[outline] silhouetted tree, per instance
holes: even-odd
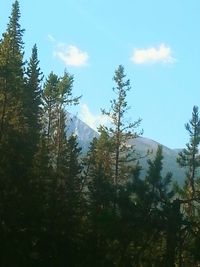
[[[186,176],[187,176],[186,180],[188,195],[191,198],[195,196],[195,186],[196,180],[198,177],[197,169],[200,167],[200,163],[199,152],[198,148],[200,141],[200,121],[198,107],[194,105],[192,115],[192,119],[185,126],[185,127],[189,134],[190,138],[190,142],[186,144],[186,148],[181,151],[177,160],[179,164],[181,167],[185,167],[187,171]]]

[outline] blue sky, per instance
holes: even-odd
[[[79,106],[71,110],[94,128],[100,122],[107,121],[100,114],[100,108],[109,108],[109,102],[113,97],[112,88],[114,84],[112,79],[115,70],[119,64],[123,65],[128,78],[130,79],[132,88],[127,97],[128,102],[131,107],[127,116],[131,120],[135,120],[141,116],[142,120],[141,127],[144,131],[144,136],[155,140],[171,148],[184,147],[189,138],[183,126],[190,119],[193,106],[200,105],[200,18],[199,14],[200,6],[200,0],[126,0],[122,1],[116,0],[27,0],[20,0],[21,16],[21,25],[26,31],[24,35],[25,49],[25,56],[28,60],[33,44],[37,43],[41,69],[46,76],[52,71],[59,75],[63,74],[64,69],[74,75],[74,95],[83,95]],[[0,0],[0,34],[5,30],[13,0]]]

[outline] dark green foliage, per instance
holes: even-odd
[[[158,150],[154,160],[149,161],[149,171],[147,177],[144,179],[140,179],[139,174],[139,168],[138,168],[130,174],[130,179],[128,183],[124,185],[119,185],[118,189],[118,193],[116,201],[117,212],[113,213],[110,218],[112,227],[109,231],[109,240],[110,246],[107,247],[107,252],[110,256],[115,267],[116,266],[165,266],[169,254],[166,255],[168,226],[171,223],[166,210],[169,205],[168,211],[171,210],[171,206],[173,202],[173,196],[174,194],[170,187],[171,174],[168,174],[164,179],[161,175],[162,167],[162,148],[158,146]]]
[[[102,110],[103,114],[107,115],[111,120],[112,125],[109,129],[105,128],[113,140],[113,156],[114,160],[113,164],[115,169],[113,179],[114,183],[116,186],[124,180],[126,182],[127,178],[125,173],[126,163],[136,159],[131,159],[131,155],[133,155],[133,148],[131,145],[128,149],[128,141],[133,138],[137,136],[135,129],[140,125],[141,119],[139,119],[133,123],[127,123],[125,116],[129,108],[126,98],[127,98],[127,92],[131,89],[130,84],[130,80],[126,80],[126,76],[123,65],[119,65],[115,72],[113,79],[115,81],[116,87],[113,88],[114,93],[116,94],[116,98],[110,101],[111,103],[111,107],[109,111]],[[123,170],[123,174],[120,174],[122,168]]]
[[[94,139],[89,150],[86,160],[85,165],[85,178],[87,186],[88,209],[88,213],[87,222],[89,228],[87,231],[87,237],[88,247],[85,265],[83,266],[113,266],[111,250],[110,246],[112,243],[113,235],[113,231],[115,227],[115,216],[113,212],[113,196],[114,191],[112,183],[112,169],[110,155],[110,139],[106,132],[101,127],[100,132],[101,134],[98,140]]]
[[[60,153],[60,149],[62,149],[62,132],[65,131],[65,126],[62,121],[64,119],[61,117],[65,116],[65,110],[67,106],[72,105],[77,105],[79,101],[80,97],[75,97],[72,95],[73,77],[69,73],[65,72],[63,76],[59,77],[55,74],[51,72],[45,83],[43,93],[43,104],[42,106],[43,110],[42,114],[43,128],[44,134],[46,135],[50,156],[50,161],[51,166],[55,169],[59,161]]]
[[[181,151],[177,160],[181,167],[186,167],[187,169],[187,174],[186,172],[187,179],[186,179],[188,195],[190,197],[194,197],[195,193],[195,187],[196,181],[199,176],[198,169],[200,167],[200,163],[199,152],[198,148],[200,141],[200,121],[198,107],[194,105],[192,115],[192,119],[185,126],[185,127],[189,134],[190,140],[190,142],[186,144],[186,148]]]
[[[186,148],[181,151],[177,160],[181,167],[186,167],[186,174],[185,185],[180,190],[180,187],[177,191],[181,199],[180,203],[181,203],[182,212],[184,220],[182,226],[182,230],[180,238],[181,242],[179,257],[182,264],[189,266],[193,266],[195,263],[195,259],[198,262],[196,255],[197,248],[196,245],[198,243],[199,233],[199,197],[199,173],[200,161],[199,154],[200,132],[200,127],[199,110],[197,106],[193,106],[192,119],[184,126],[188,132],[189,136],[189,141],[186,145]]]
[[[155,158],[148,161],[148,172],[144,178],[141,174],[141,170],[134,149],[128,141],[137,136],[135,128],[140,124],[140,120],[127,124],[125,115],[129,108],[126,100],[130,85],[130,81],[126,79],[123,66],[118,66],[114,76],[116,98],[111,101],[110,112],[103,111],[111,118],[111,128],[99,127],[99,137],[94,139],[86,156],[83,157],[75,135],[67,136],[67,106],[78,104],[80,97],[74,97],[72,93],[74,77],[65,71],[61,78],[52,72],[47,78],[43,88],[41,84],[42,78],[36,45],[34,45],[31,57],[26,67],[23,58],[24,54],[23,33],[19,21],[20,17],[19,2],[15,0],[7,28],[0,42],[0,238],[0,266],[5,267],[17,266],[22,267],[32,266],[43,267],[87,267],[91,266],[104,267],[161,267],[188,267],[199,266],[200,262],[199,250],[200,240],[199,169],[200,163],[199,159],[200,125],[198,107],[193,108],[192,120],[185,126],[191,139],[179,156],[178,162],[187,169],[186,183],[182,189],[171,185],[172,173],[162,176],[163,162],[162,146],[158,146]]]
[[[17,0],[13,3],[12,8],[11,16],[9,18],[9,22],[7,26],[7,30],[5,34],[3,35],[4,37],[8,35],[14,37],[11,39],[12,47],[12,52],[13,54],[19,51],[22,51],[24,44],[22,38],[24,31],[24,29],[21,29],[21,26],[19,22],[20,14],[19,0],[18,2]]]
[[[23,110],[24,106],[23,99],[24,88],[23,67],[23,40],[22,42],[23,31],[19,23],[20,16],[19,5],[18,1],[15,1],[12,8],[12,12],[7,27],[7,31],[3,34],[3,38],[0,43],[0,99],[1,103],[0,120],[0,139],[6,130],[10,126],[20,132],[25,119],[23,115]]]
[[[29,129],[32,134],[35,134],[35,139],[37,143],[39,132],[40,134],[41,128],[42,126],[40,121],[39,120],[41,116],[41,103],[42,105],[41,95],[42,91],[41,84],[43,78],[41,70],[39,66],[38,54],[36,45],[34,45],[32,50],[32,54],[30,60],[28,64],[26,75],[27,75],[26,86],[26,92],[27,114],[27,118],[29,125]]]
[[[18,265],[24,262],[27,255],[27,250],[30,244],[27,238],[27,225],[30,206],[28,206],[30,189],[29,185],[28,168],[30,167],[28,147],[26,115],[25,110],[26,105],[24,92],[25,92],[24,66],[23,57],[23,40],[22,42],[23,31],[19,23],[20,16],[19,5],[18,1],[15,1],[12,7],[12,11],[7,28],[0,43],[0,131],[0,193],[1,197],[0,204],[0,211],[1,223],[0,227],[1,235],[1,266],[7,266]],[[25,251],[23,255],[21,251]]]

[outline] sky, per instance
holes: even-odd
[[[113,80],[114,72],[120,64],[124,66],[125,72],[131,84],[131,89],[128,93],[127,98],[130,109],[126,115],[128,121],[134,121],[141,117],[141,125],[138,131],[143,130],[143,135],[171,148],[184,148],[189,138],[184,126],[190,120],[194,104],[200,107],[200,18],[199,14],[200,6],[200,0],[122,0],[27,0],[19,0],[21,13],[20,24],[25,30],[24,38],[25,46],[25,59],[29,59],[33,45],[37,43],[40,66],[46,78],[52,70],[57,76],[62,76],[65,70],[74,76],[74,86],[73,90],[74,96],[82,95],[80,103],[77,107],[71,108],[70,112],[78,115],[78,117],[95,129],[99,123],[107,123],[107,119],[101,115],[101,108],[110,109],[110,100],[115,97],[112,89],[115,85]],[[0,35],[5,31],[13,0],[0,0]]]

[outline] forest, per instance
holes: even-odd
[[[98,130],[99,137],[93,139],[86,154],[82,153],[75,134],[67,135],[68,107],[72,105],[78,105],[81,96],[74,96],[73,91],[74,76],[65,70],[61,77],[52,72],[45,78],[42,72],[36,44],[34,45],[29,60],[24,59],[23,29],[20,24],[20,11],[19,0],[13,3],[7,27],[0,40],[0,267],[90,267],[191,267],[200,266],[200,157],[199,153],[200,133],[200,120],[198,106],[193,107],[191,119],[185,126],[188,136],[188,142],[177,158],[179,165],[185,169],[184,186],[175,183],[177,173],[162,175],[163,161],[162,146],[158,146],[155,157],[150,159],[148,150],[146,155],[148,168],[146,175],[141,175],[140,157],[132,146],[128,145],[130,140],[139,136],[138,127],[141,123],[141,118],[128,124],[126,116],[130,103],[126,102],[128,94],[131,89],[131,84],[121,64],[116,68],[113,78],[115,98],[111,99],[109,111],[102,109],[102,113],[108,116],[111,122],[110,126],[101,125]]]

